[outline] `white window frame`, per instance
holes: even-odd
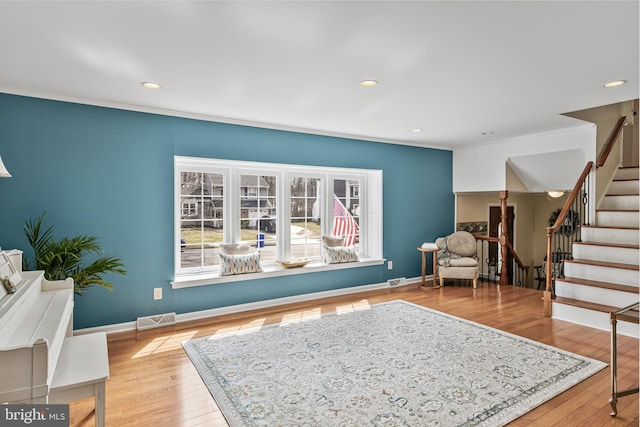
[[[284,196],[282,199],[285,214],[283,222],[291,224],[290,202],[291,198],[291,180],[294,178],[314,178],[320,180],[320,185],[317,189],[318,195],[320,198],[326,192],[326,176],[323,174],[319,174],[309,170],[292,170],[286,172],[286,181],[283,185]],[[325,226],[326,218],[324,210],[325,201],[321,198],[320,199],[319,216],[323,219],[321,231],[323,235],[328,235]],[[282,248],[282,259],[289,259],[291,246],[290,244]],[[286,234],[285,238],[287,242],[291,242],[291,227],[283,227]],[[278,226],[276,225],[276,230]]]
[[[171,284],[173,288],[178,288],[293,274],[302,274],[314,272],[382,264],[384,260],[382,256],[382,170],[311,166],[227,160],[220,159],[174,156],[174,250],[174,268],[175,276]],[[292,177],[311,177],[321,179],[321,189],[322,235],[331,235],[333,227],[333,196],[334,180],[356,180],[360,181],[359,194],[359,253],[360,261],[341,264],[325,264],[320,260],[315,260],[302,268],[286,269],[274,262],[261,262],[263,272],[220,277],[219,266],[185,269],[181,269],[180,235],[181,231],[181,208],[180,197],[182,172],[218,173],[223,175],[223,213],[224,223],[223,234],[224,242],[240,242],[240,175],[270,175],[276,177],[276,213],[277,259],[289,259],[290,251],[290,227],[284,225],[290,223],[290,183]]]

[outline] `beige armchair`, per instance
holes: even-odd
[[[471,233],[464,231],[458,231],[448,236],[436,239],[436,243],[440,249],[437,254],[438,267],[438,271],[440,286],[444,286],[444,278],[468,279],[473,281],[473,287],[477,289],[477,282],[479,274],[476,240]]]

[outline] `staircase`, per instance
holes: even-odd
[[[610,330],[610,318],[609,313],[638,301],[640,297],[639,248],[640,225],[639,205],[639,168],[619,168],[596,214],[596,226],[583,226],[581,230],[581,241],[573,244],[573,260],[564,260],[564,277],[558,278],[555,283],[556,299],[552,301],[552,317],[604,330]],[[618,333],[639,338],[640,330],[637,324],[618,321]]]

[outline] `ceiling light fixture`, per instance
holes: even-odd
[[[361,82],[360,80],[360,85],[366,87],[370,87],[378,85],[378,81],[374,80],[362,80]]]
[[[417,128],[410,130],[414,133],[419,133],[423,131],[424,130],[420,128]]]
[[[610,88],[619,86],[623,85],[628,82],[625,80],[614,80],[616,81],[611,81],[604,84],[603,86],[606,88]]]
[[[142,82],[141,85],[146,88],[151,89],[158,89],[161,87],[160,84],[153,82]]]
[[[493,133],[492,131],[488,131],[486,132],[482,132],[482,134],[480,135],[487,136],[492,135]]]
[[[550,198],[555,199],[561,198],[565,193],[565,191],[557,190],[550,190],[546,192],[548,193],[547,194]]]

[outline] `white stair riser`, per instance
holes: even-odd
[[[610,186],[608,190],[608,194],[640,194],[640,180],[631,180],[629,181],[613,181]]]
[[[600,312],[578,307],[552,302],[552,318],[562,320],[595,328],[606,331],[610,331],[610,317],[609,313]],[[640,329],[638,324],[621,321],[617,321],[617,333],[623,335],[630,336],[636,338],[640,338]]]
[[[608,243],[631,244],[637,245],[640,244],[640,232],[637,230],[602,228],[581,228],[581,239],[585,242]]]
[[[607,211],[603,212],[597,212],[596,215],[597,226],[608,226],[631,227],[638,227],[639,223],[639,216],[638,212],[616,212]]]
[[[564,273],[565,277],[570,277],[574,278],[592,280],[640,287],[640,281],[639,272],[635,270],[621,269],[591,265],[579,264],[568,262],[564,262]]]
[[[626,168],[617,170],[615,179],[611,184],[596,213],[595,224],[600,227],[638,227],[640,223],[640,215],[638,211],[640,202],[639,168]],[[627,292],[571,283],[558,279],[555,283],[555,291],[558,296],[580,301],[618,307],[624,307],[638,301],[640,297],[637,293]],[[564,262],[564,275],[568,277],[620,284],[640,287],[640,271]],[[573,257],[577,260],[587,260],[638,265],[640,253],[638,249],[621,248],[609,246],[586,245],[578,243],[573,245]],[[602,312],[556,302],[552,302],[552,317],[570,322],[608,331],[611,327],[609,313]],[[640,240],[639,230],[630,230],[622,228],[581,228],[581,238],[583,242],[593,243],[638,245]],[[640,339],[640,328],[638,324],[618,321],[618,333]]]
[[[606,195],[599,208],[600,209],[609,209],[634,210],[638,210],[639,202],[639,195],[612,196]]]
[[[557,296],[570,298],[589,302],[617,307],[625,307],[633,303],[638,300],[638,294],[596,287],[564,282],[557,279],[555,288]]]
[[[638,264],[640,257],[640,250],[633,248],[625,248],[606,246],[599,246],[578,244],[574,244],[573,249],[573,256],[575,259],[603,261],[608,262],[614,262],[626,264]]]
[[[623,169],[618,169],[618,170],[615,175],[615,179],[637,179],[639,178],[640,170],[639,168],[625,168]]]

